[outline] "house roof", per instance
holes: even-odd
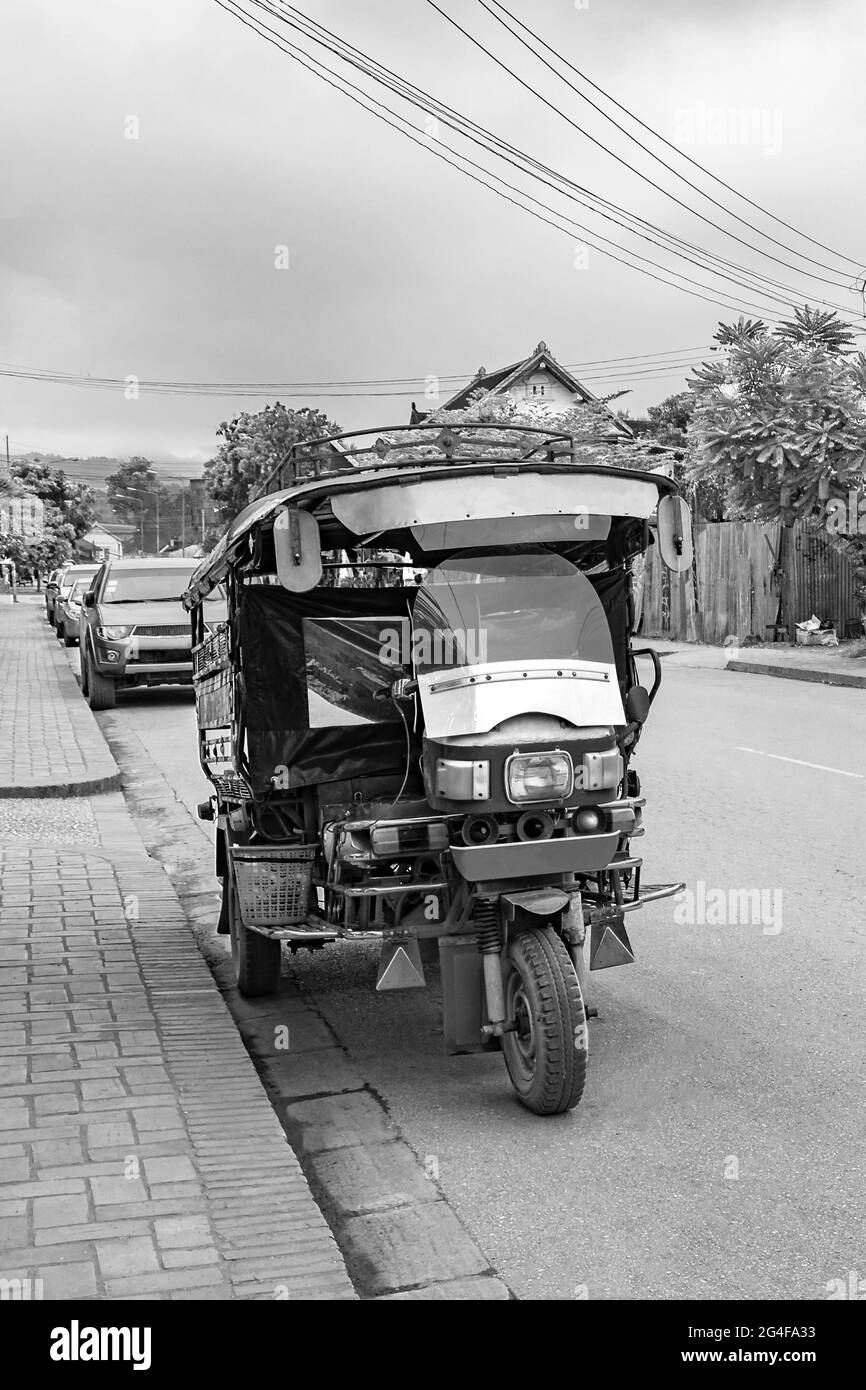
[[[599,401],[597,397],[553,357],[545,342],[541,341],[527,358],[488,373],[482,366],[471,381],[448,399],[441,408],[447,410],[462,409],[468,405],[471,397],[479,390],[495,395],[503,394],[520,381],[538,370],[544,370],[585,403],[593,403]],[[608,412],[611,420],[611,428],[614,435],[629,438],[633,436],[627,424],[616,419],[612,412]],[[410,423],[419,423],[426,417],[425,413],[417,411],[413,401]]]

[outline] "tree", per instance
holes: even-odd
[[[41,537],[5,536],[0,537],[0,553],[4,559],[12,559],[19,571],[28,571],[42,575],[72,559],[76,535],[74,527],[57,508],[46,502],[44,508],[44,525]]]
[[[733,514],[758,519],[781,519],[787,526],[799,519],[822,518],[854,565],[862,601],[866,604],[866,536],[850,524],[838,529],[829,525],[830,509],[849,517],[849,494],[861,495],[866,477],[866,357],[855,350],[853,330],[835,314],[805,307],[771,332],[761,322],[743,321],[733,326],[719,325],[717,359],[700,367],[690,385],[695,395],[694,433],[696,446],[693,477],[706,483],[713,479],[726,488]]]
[[[732,327],[721,325],[715,339],[720,346],[717,358],[698,369],[690,385],[695,397],[694,426],[697,448],[693,472],[696,477],[718,477],[726,484],[732,508],[741,516],[789,521],[815,515],[831,497],[847,498],[849,490],[863,487],[866,458],[866,356],[854,352],[852,330],[832,313],[813,311],[807,306],[773,332],[750,321]]]
[[[258,485],[284,458],[292,444],[339,432],[340,427],[320,411],[305,407],[298,410],[289,409],[278,402],[254,414],[244,412],[230,422],[222,422],[216,433],[223,438],[216,454],[204,467],[205,490],[212,499],[224,524],[232,520],[248,503]]]
[[[46,461],[34,458],[17,460],[12,466],[11,474],[21,485],[24,491],[38,497],[55,509],[62,519],[63,524],[71,526],[74,540],[83,535],[93,523],[95,498],[94,491],[84,483],[70,478],[63,470],[55,468]]]
[[[133,456],[114,473],[106,478],[108,500],[115,513],[127,522],[137,523],[143,519],[145,535],[145,551],[149,540],[152,548],[156,549],[156,518],[166,496],[166,488],[156,472],[151,461],[141,456]]]

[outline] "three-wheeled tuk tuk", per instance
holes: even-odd
[[[459,424],[340,435],[296,446],[194,574],[184,601],[191,613],[200,759],[215,795],[198,809],[216,827],[216,871],[224,887],[219,930],[229,934],[241,993],[260,996],[278,990],[283,943],[294,951],[375,936],[381,940],[378,990],[424,986],[423,938],[438,940],[446,1048],[452,1054],[500,1048],[520,1101],[540,1115],[576,1106],[584,1087],[587,1053],[587,972],[633,961],[626,920],[647,901],[676,893],[683,885],[644,886],[633,841],[642,834],[643,797],[632,757],[661,678],[657,656],[650,690],[639,684],[634,646],[634,563],[654,542],[675,571],[691,565],[689,513],[669,476],[586,462],[571,435],[528,427]],[[226,587],[229,620],[209,630],[203,603],[218,583]]]

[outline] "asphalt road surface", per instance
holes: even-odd
[[[445,1057],[440,1049],[438,980],[425,991],[375,994],[376,947],[368,944],[300,954],[288,965],[315,1001],[499,1272],[520,1298],[826,1298],[829,1281],[865,1276],[864,1003],[866,928],[863,899],[866,780],[866,702],[861,692],[756,676],[677,668],[668,671],[635,760],[647,795],[644,882],[687,881],[695,901],[661,902],[627,919],[638,963],[590,976],[600,1017],[590,1025],[590,1070],[585,1097],[575,1112],[548,1120],[531,1116],[513,1098],[501,1056]],[[197,765],[192,701],[187,694],[167,691],[126,695],[118,705],[179,797],[192,809],[209,791]],[[753,890],[745,923],[740,894]]]

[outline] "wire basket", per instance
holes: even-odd
[[[318,847],[313,844],[294,847],[235,846],[230,849],[242,920],[250,926],[286,926],[304,921],[309,910],[313,866]]]

